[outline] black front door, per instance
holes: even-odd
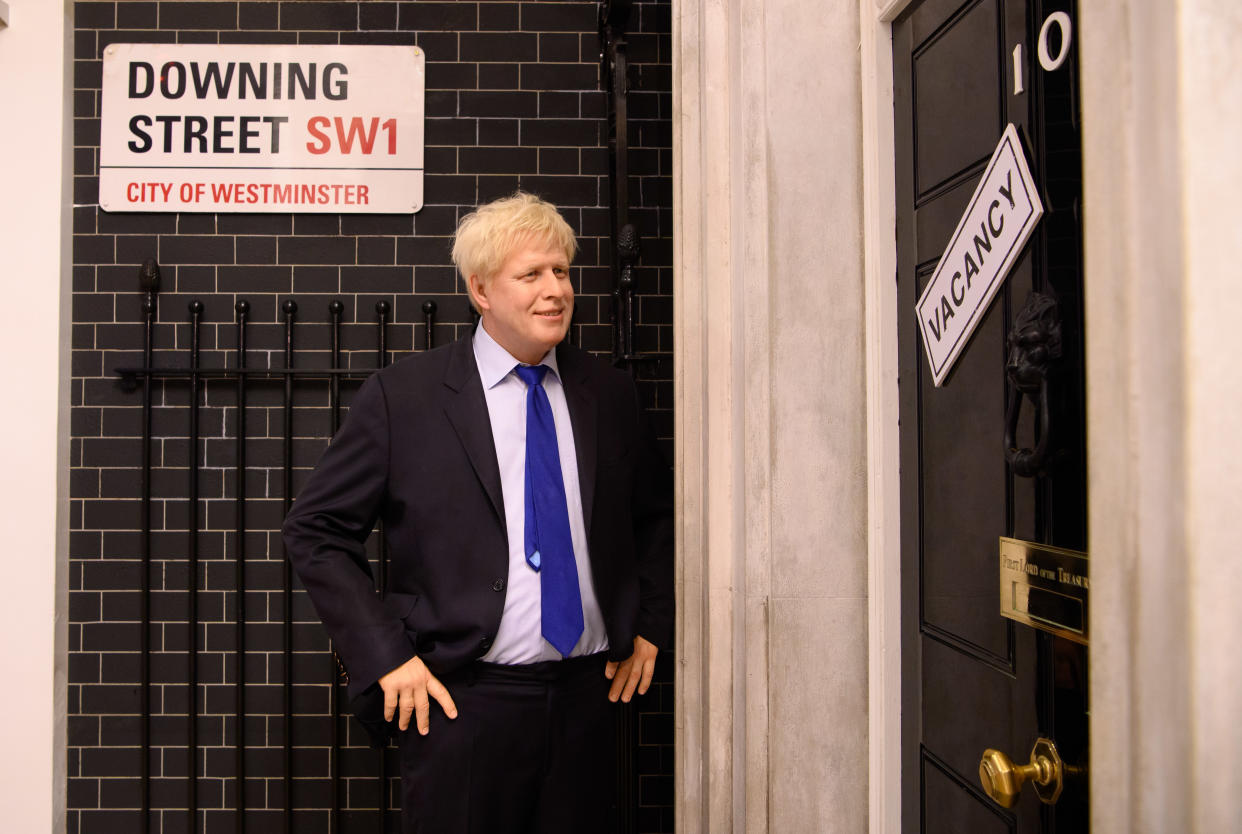
[[[925,0],[913,4],[893,26],[900,362],[903,646],[903,829],[924,832],[1071,832],[1086,831],[1087,649],[1082,645],[1000,616],[998,538],[1005,536],[1077,550],[1086,550],[1086,499],[1080,198],[1081,180],[1073,0]],[[934,386],[913,310],[1009,122],[1017,126],[1046,214],[941,387]],[[1055,300],[1061,320],[1061,356],[1049,366],[1048,421],[1034,419],[1031,401],[1023,407],[1013,446],[1034,448],[1044,435],[1050,452],[1040,473],[1022,477],[1006,460],[1005,421],[1013,387],[1005,371],[1014,321],[1033,290]],[[984,749],[994,748],[1025,765],[1038,738],[1052,739],[1071,772],[1057,804],[1043,804],[1028,784],[1011,810],[989,797],[980,785],[979,766]]]

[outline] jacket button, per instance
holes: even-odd
[[[492,639],[489,637],[483,637],[480,642],[480,648],[485,651],[489,650],[492,644]]]
[[[505,584],[503,579],[497,579],[492,586],[492,590],[496,592],[500,592],[504,590]]]

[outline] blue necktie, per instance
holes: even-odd
[[[542,634],[562,656],[569,656],[584,629],[582,606],[554,420],[550,403],[541,383],[549,367],[518,365],[515,371],[527,386],[527,405],[525,487],[525,527],[524,546],[527,563],[540,574]]]

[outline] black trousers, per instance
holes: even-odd
[[[428,736],[420,736],[413,727],[400,735],[402,786],[402,829],[405,834],[577,834],[616,831],[616,705],[606,700],[610,683],[604,676],[605,658],[602,654],[523,666],[507,666],[477,662],[463,671],[441,678],[458,708],[458,717],[450,721],[433,698]]]

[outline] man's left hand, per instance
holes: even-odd
[[[628,704],[636,691],[641,695],[647,692],[653,677],[655,662],[658,651],[656,646],[639,635],[633,641],[633,654],[621,663],[611,662],[606,663],[605,675],[612,683],[608,695],[609,700],[615,703],[619,699]]]

